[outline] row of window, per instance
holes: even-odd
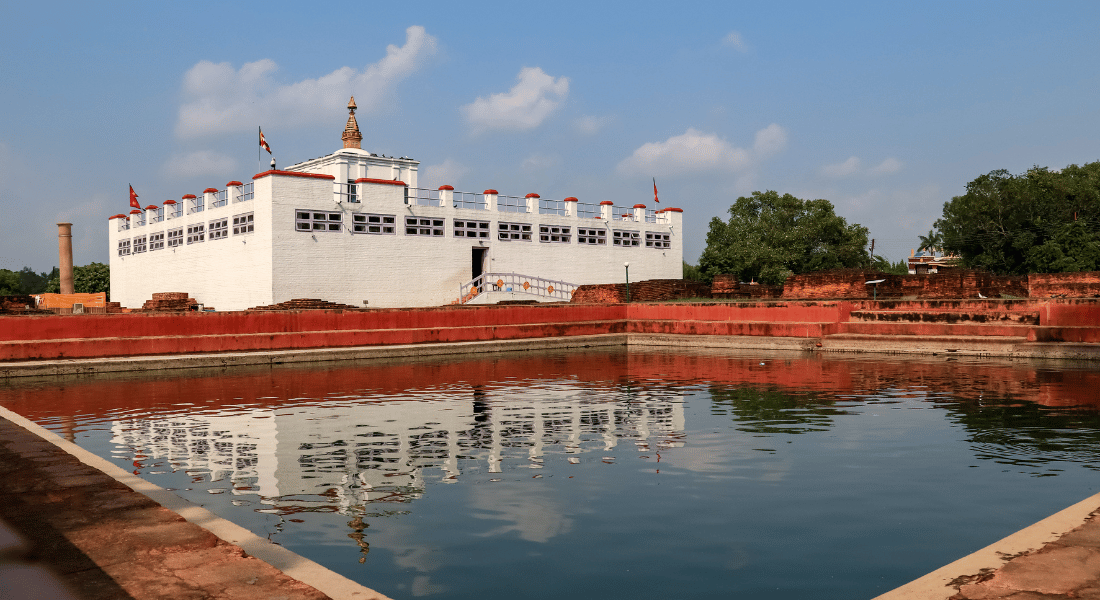
[[[197,223],[161,232],[152,233],[147,236],[141,236],[119,241],[117,251],[119,256],[123,256],[164,249],[182,246],[185,242],[189,245],[211,240],[226,239],[229,235],[230,218],[210,220],[208,223]],[[232,217],[232,232],[233,236],[248,234],[254,232],[254,213],[245,213]]]
[[[343,213],[307,210],[296,210],[295,230],[306,232],[340,232],[343,228]],[[357,233],[391,235],[396,235],[396,215],[353,213],[352,232]],[[445,219],[424,217],[404,216],[405,236],[445,237]],[[492,235],[491,222],[482,220],[453,219],[452,236],[458,238],[490,239]],[[533,241],[533,225],[528,223],[498,222],[496,236],[499,241]],[[539,225],[538,229],[539,241],[545,243],[571,243],[573,227],[569,226]],[[607,233],[605,229],[593,228],[577,228],[577,243],[588,245],[607,245]],[[627,230],[612,230],[612,246],[639,247],[642,239],[640,232]],[[670,233],[645,232],[645,248],[670,248]]]

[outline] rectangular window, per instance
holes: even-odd
[[[606,230],[602,229],[588,228],[578,228],[578,244],[595,245],[606,245]]]
[[[360,214],[353,214],[353,232],[358,233],[392,235],[396,234],[396,215]]]
[[[130,239],[127,239],[118,241],[118,256],[125,256],[130,255],[131,251],[131,243]]]
[[[133,238],[132,245],[132,254],[142,253],[146,252],[147,248],[147,236],[141,236]]]
[[[571,243],[571,227],[564,226],[540,225],[540,242],[549,243]]]
[[[453,235],[457,238],[477,238],[488,239],[490,236],[490,221],[483,221],[459,219],[453,219]]]
[[[254,229],[254,213],[251,212],[233,216],[232,221],[232,232],[234,236],[239,235],[252,233]]]
[[[164,249],[165,245],[165,235],[163,231],[158,233],[150,234],[149,237],[149,250],[154,251]]]
[[[210,221],[208,225],[208,239],[212,241],[219,239],[225,239],[228,235],[228,219],[226,218]]]
[[[445,219],[425,218],[421,217],[405,216],[406,235],[423,236],[440,237],[444,236]]]
[[[498,222],[498,239],[502,241],[532,241],[532,225],[524,223],[512,223]]]
[[[186,242],[187,244],[200,243],[205,240],[205,226],[202,222],[197,224],[189,225],[187,227],[187,233]]]
[[[358,203],[359,201],[357,193],[357,186],[355,183],[354,179],[349,179],[347,182],[348,193],[347,198],[348,202],[353,203]]]
[[[183,227],[179,228],[168,230],[167,235],[167,244],[170,249],[182,245],[183,241]]]
[[[640,245],[640,233],[635,231],[623,230],[613,230],[613,246],[632,247],[636,247]]]
[[[663,249],[670,248],[670,234],[667,233],[651,232],[646,231],[646,248],[656,248]]]
[[[330,232],[337,232],[341,231],[342,217],[342,213],[338,212],[328,212],[304,210],[300,209],[296,211],[295,227],[297,231]]]

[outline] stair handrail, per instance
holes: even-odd
[[[484,273],[460,285],[459,304],[466,304],[483,293],[504,291],[560,299],[568,302],[579,285],[559,280],[549,279],[531,275],[513,273]]]

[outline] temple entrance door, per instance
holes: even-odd
[[[487,248],[472,248],[472,272],[471,279],[475,279],[484,273],[484,268],[487,251]],[[480,293],[483,291],[479,285],[478,292]]]

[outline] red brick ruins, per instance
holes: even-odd
[[[1033,274],[1026,276],[999,276],[980,271],[952,270],[937,274],[897,275],[870,270],[846,269],[790,276],[781,287],[739,282],[731,275],[717,275],[710,286],[685,280],[655,280],[630,283],[631,302],[658,301],[688,298],[742,299],[902,299],[906,300],[988,298],[1100,298],[1100,272]],[[581,285],[572,299],[573,303],[613,303],[626,301],[625,284]],[[873,280],[884,280],[876,286],[865,283]]]

